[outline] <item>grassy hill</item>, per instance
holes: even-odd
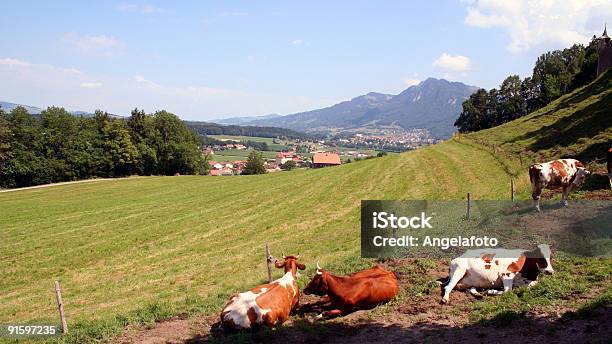
[[[63,286],[68,320],[74,333],[66,340],[77,342],[90,337],[102,338],[130,323],[148,321],[182,313],[217,313],[229,294],[263,281],[265,277],[263,246],[268,241],[275,255],[299,252],[308,268],[299,279],[304,284],[316,261],[337,271],[349,271],[372,263],[359,259],[359,207],[361,199],[463,199],[468,191],[477,199],[508,199],[509,178],[517,176],[519,195],[526,198],[529,193],[525,167],[531,160],[569,154],[597,158],[611,134],[610,122],[605,115],[610,106],[610,77],[610,73],[593,84],[566,96],[533,114],[502,126],[410,152],[330,168],[277,173],[268,175],[221,178],[197,176],[131,178],[0,193],[0,261],[6,262],[0,265],[0,323],[56,321],[53,281],[59,279]],[[516,304],[516,299],[480,303],[489,312]],[[609,281],[610,262],[603,260],[603,279]],[[593,277],[585,273],[583,282],[570,280],[588,292],[587,279]],[[566,261],[566,277],[575,263]],[[565,294],[560,292],[555,297],[561,303]],[[602,274],[596,263],[592,273]]]

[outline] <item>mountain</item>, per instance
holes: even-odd
[[[385,94],[372,92],[325,108],[267,119],[258,119],[251,121],[249,125],[267,125],[287,128],[300,131],[311,132],[328,132],[336,130],[358,130],[391,127],[407,129],[420,128],[427,128],[434,137],[447,138],[455,131],[453,124],[462,108],[462,102],[478,88],[458,82],[452,82],[442,79],[429,78],[417,85],[409,87],[398,95]]]
[[[39,115],[44,109],[38,107],[32,106],[13,103],[8,102],[0,101],[0,107],[3,111],[8,112],[19,106],[23,107],[27,110],[29,114],[34,115]],[[69,111],[72,115],[77,116],[87,117],[91,117],[95,114],[90,112],[84,111]],[[117,118],[121,118],[123,116],[119,116],[110,114],[111,117]]]
[[[265,120],[277,118],[283,116],[279,114],[271,114],[269,115],[245,117],[233,117],[221,119],[214,119],[209,122],[220,124],[235,125],[243,125],[251,123],[256,120]]]
[[[19,104],[1,101],[0,102],[0,107],[3,111],[8,112],[19,106],[21,106],[25,108],[30,114],[39,114],[44,110],[42,109],[37,107]]]

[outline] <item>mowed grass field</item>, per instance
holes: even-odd
[[[507,197],[508,176],[495,159],[485,152],[452,141],[409,153],[367,160],[338,167],[233,178],[219,178],[203,176],[159,177],[135,178],[67,185],[5,193],[0,193],[0,273],[0,323],[53,321],[57,318],[52,281],[58,279],[62,283],[68,321],[72,324],[112,318],[153,307],[156,312],[209,311],[221,306],[227,295],[262,281],[265,276],[263,245],[269,241],[274,254],[299,253],[310,270],[318,259],[323,264],[339,263],[359,255],[359,208],[361,199],[462,199],[469,190],[475,198],[494,198]]]
[[[105,337],[129,323],[150,321],[177,314],[218,312],[230,294],[248,288],[265,280],[264,244],[269,241],[274,255],[300,253],[307,270],[298,280],[303,287],[318,261],[335,271],[346,272],[370,265],[373,261],[359,259],[360,201],[364,199],[464,199],[468,191],[474,199],[508,199],[510,178],[517,179],[518,198],[528,198],[530,193],[526,167],[531,160],[573,152],[580,155],[599,154],[610,131],[610,123],[600,112],[609,102],[609,88],[596,86],[609,80],[610,72],[594,84],[565,97],[523,120],[414,151],[330,168],[228,178],[202,176],[150,177],[109,180],[0,193],[0,323],[57,322],[53,280],[61,280],[71,334],[66,341],[83,342]],[[610,305],[610,260],[577,259],[558,261],[558,275],[545,278],[540,287],[476,303],[468,317],[489,316],[510,310],[531,311],[536,304],[560,305],[575,293],[604,301],[597,304]],[[404,297],[418,297],[435,282],[424,275]],[[541,128],[552,128],[565,134],[556,144],[547,149],[541,137],[559,135]],[[586,108],[593,114],[589,123],[565,120]],[[421,264],[436,264],[430,260]]]

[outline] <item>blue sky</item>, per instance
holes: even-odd
[[[240,115],[285,114],[327,106],[372,91],[396,94],[427,77],[445,78],[487,88],[495,87],[509,74],[528,75],[537,56],[547,50],[563,48],[574,42],[585,43],[594,34],[600,34],[606,18],[612,18],[612,0],[581,0],[533,2],[492,0],[470,1],[275,1],[87,2],[74,1],[5,3],[0,15],[0,100],[37,106],[60,105],[72,110],[92,111],[97,108],[124,115],[136,106],[150,112],[164,108],[186,119],[208,119]]]

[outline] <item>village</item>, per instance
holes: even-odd
[[[271,173],[290,170],[297,168],[318,168],[334,166],[379,156],[386,155],[386,153],[371,150],[351,149],[334,145],[330,142],[323,140],[314,140],[310,141],[302,140],[281,141],[280,139],[274,139],[249,137],[249,140],[271,140],[267,150],[260,151],[263,159],[266,172]],[[210,167],[210,176],[230,176],[242,174],[247,162],[247,156],[258,147],[249,146],[245,141],[226,140],[207,146],[202,150],[202,154],[207,157]]]

